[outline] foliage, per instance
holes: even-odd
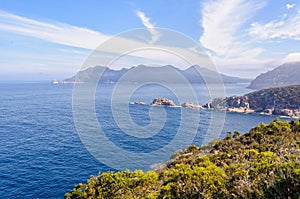
[[[139,170],[137,171],[110,172],[100,173],[98,177],[92,176],[86,184],[79,184],[70,192],[65,194],[65,198],[118,198],[122,199],[133,198],[163,199],[180,198],[296,198],[300,198],[300,121],[283,122],[279,120],[275,120],[268,125],[262,124],[252,129],[249,133],[242,135],[238,132],[228,133],[224,140],[217,140],[200,147],[193,145],[176,152],[167,163],[154,171],[144,172]]]

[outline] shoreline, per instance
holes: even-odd
[[[232,107],[224,108],[209,108],[205,107],[206,105],[201,106],[201,105],[189,103],[188,104],[193,105],[195,106],[182,106],[182,105],[188,103],[186,102],[185,102],[181,105],[175,106],[161,105],[153,105],[145,103],[146,102],[140,103],[131,102],[128,104],[135,105],[143,105],[155,107],[165,107],[178,108],[182,108],[194,110],[202,110],[219,111],[223,111],[231,113],[248,114],[254,114],[270,116],[277,116],[281,118],[287,118],[296,119],[300,119],[300,115],[298,116],[293,115],[275,114],[269,112],[271,111],[258,111],[251,109],[241,108],[230,108]],[[285,110],[290,111],[292,112],[296,110],[296,111],[300,111],[300,109],[282,109]]]

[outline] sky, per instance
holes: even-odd
[[[151,36],[149,43],[155,43],[161,39],[160,35],[156,28],[165,28],[182,34],[201,45],[220,72],[229,75],[249,78],[253,78],[286,62],[300,61],[300,2],[291,0],[192,0],[186,1],[182,0],[126,1],[117,0],[113,1],[83,0],[74,1],[68,0],[57,1],[49,0],[0,0],[0,80],[40,80],[63,79],[71,76],[81,69],[82,65],[92,52],[100,45],[119,34],[140,28],[145,28]],[[119,67],[129,67],[134,65],[143,64],[163,65],[168,64],[176,65],[173,59],[162,53],[157,60],[150,62],[144,59],[149,53],[137,53],[119,62]],[[110,51],[105,53],[109,54],[116,53]]]

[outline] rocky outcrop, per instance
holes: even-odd
[[[221,110],[225,110],[230,112],[247,113],[252,113],[256,111],[251,108],[250,107],[249,100],[248,96],[233,96],[229,97],[224,98],[226,99],[218,98],[214,99],[211,103],[206,104],[204,107],[208,108],[212,108]]]
[[[226,108],[226,111],[231,112],[246,113],[252,113],[256,112],[252,109],[250,109],[242,107],[237,107],[239,108]]]
[[[173,101],[166,98],[155,98],[151,104],[153,106],[176,106],[176,105]]]
[[[204,105],[203,104],[203,108],[210,109],[212,108],[212,104],[210,103],[208,103]]]
[[[147,104],[146,103],[142,101],[137,101],[135,102],[134,103],[134,104],[143,105]]]
[[[280,115],[292,117],[298,117],[299,119],[300,115],[300,108],[298,109],[287,109],[275,108],[272,113],[272,114],[276,115]]]
[[[196,109],[202,109],[204,108],[200,105],[189,102],[186,102],[180,105],[185,108]]]
[[[292,117],[300,117],[300,84],[295,86],[281,87],[261,90],[255,92],[249,93],[243,96],[234,96],[223,98],[225,99],[219,98],[215,99],[210,103],[209,103],[204,107],[229,111],[232,112],[236,112],[249,113],[256,112],[275,115],[280,115]]]

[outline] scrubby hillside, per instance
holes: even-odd
[[[134,198],[156,198],[160,199],[183,198],[300,198],[300,121],[283,122],[276,120],[268,125],[262,124],[252,129],[249,133],[242,135],[238,132],[230,133],[222,140],[217,140],[205,146],[200,147],[192,146],[175,153],[167,163],[163,165],[158,165],[156,170],[147,172],[139,171],[129,172],[131,171],[110,172],[100,173],[99,176],[92,176],[86,184],[80,184],[74,187],[73,191],[65,195],[65,198]]]

